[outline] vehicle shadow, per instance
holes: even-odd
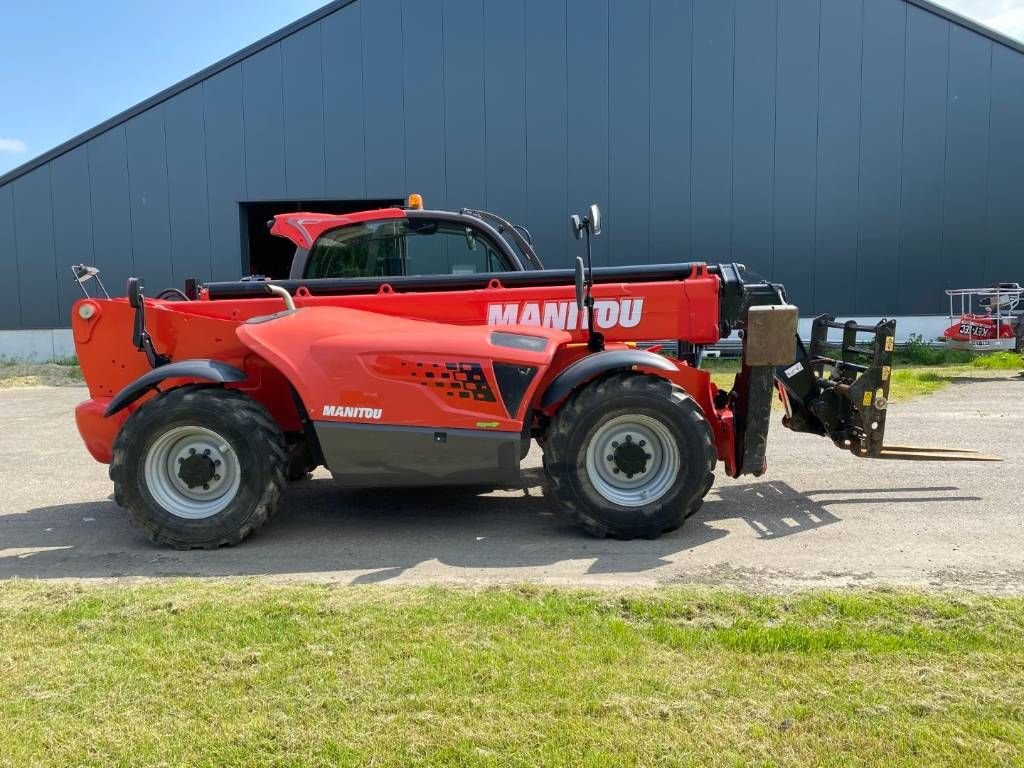
[[[497,569],[536,569],[572,561],[588,561],[587,574],[642,573],[662,567],[680,555],[730,535],[724,521],[742,519],[765,542],[842,522],[828,507],[852,503],[886,502],[972,501],[977,497],[957,496],[957,487],[837,490],[801,492],[780,481],[720,485],[708,498],[702,509],[679,529],[656,540],[621,541],[592,538],[564,520],[543,493],[537,475],[528,469],[521,488],[489,492],[454,488],[339,491],[329,479],[319,477],[291,485],[275,520],[241,546],[213,551],[180,552],[149,543],[111,500],[43,507],[0,518],[0,578],[95,578],[169,576],[245,576],[279,574],[321,575],[351,583],[385,583],[416,567],[446,571],[439,578],[453,578],[452,567],[461,571],[453,577],[472,578],[475,573]],[[922,492],[932,495],[900,498],[897,494]]]

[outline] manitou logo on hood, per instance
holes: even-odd
[[[587,329],[586,312],[578,309],[574,300],[561,301],[493,303],[487,307],[487,324],[492,325],[516,325],[548,327],[563,330]],[[623,298],[594,300],[594,324],[597,329],[622,328],[634,328],[641,322],[644,298]]]
[[[357,407],[337,405],[325,405],[323,408],[323,416],[363,419],[379,420],[382,416],[382,409],[378,408],[361,407]]]

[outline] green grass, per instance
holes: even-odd
[[[954,381],[975,378],[986,378],[999,371],[1018,371],[1024,369],[1024,358],[1019,354],[1011,352],[999,352],[980,355],[954,350],[937,349],[933,358],[923,350],[912,351],[908,354],[898,352],[894,363],[890,393],[890,400],[897,402],[935,393]],[[740,370],[740,360],[733,358],[706,358],[702,367],[710,371],[717,387],[727,389],[732,387],[735,374]],[[927,359],[938,361],[930,365],[916,361]]]
[[[135,586],[103,587],[10,582],[0,585],[0,765],[588,766],[759,765],[1007,765],[1024,761],[1024,600],[895,592],[813,593],[783,597],[756,597],[733,592],[681,589],[621,593],[515,588],[485,590],[357,588],[184,581]]]
[[[1024,356],[1014,352],[1001,351],[978,356],[972,361],[972,366],[977,368],[1003,370],[1017,370],[1024,369]]]

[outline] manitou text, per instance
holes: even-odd
[[[562,301],[493,303],[488,305],[486,322],[490,325],[516,325],[549,327],[564,330],[586,329],[587,325],[587,313],[579,309],[573,300]],[[595,300],[593,310],[595,327],[600,329],[637,327],[642,318],[644,298],[623,298],[607,300]]]

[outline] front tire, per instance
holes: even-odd
[[[684,520],[698,510],[712,484],[716,453],[710,428],[699,406],[683,389],[660,377],[634,372],[613,374],[586,385],[566,402],[552,420],[544,447],[544,464],[551,490],[568,516],[596,537],[610,536],[622,539],[655,538],[680,526]]]
[[[284,436],[266,408],[238,391],[208,386],[185,386],[159,394],[129,416],[115,441],[110,471],[117,502],[127,510],[131,519],[152,541],[181,549],[212,548],[239,543],[266,522],[276,510],[285,480],[287,454]]]

